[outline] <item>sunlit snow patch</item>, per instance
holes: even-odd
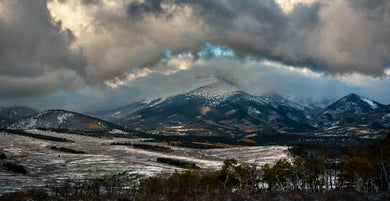
[[[59,124],[63,124],[67,119],[72,117],[74,115],[71,113],[65,113],[63,114],[62,114],[57,117]]]
[[[372,109],[373,109],[377,108],[377,104],[376,104],[372,101],[366,98],[362,98],[362,100],[366,102],[368,104],[369,104]]]
[[[111,134],[130,134],[127,132],[125,132],[121,130],[117,129],[112,129],[112,130],[108,132]]]

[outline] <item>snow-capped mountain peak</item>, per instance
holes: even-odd
[[[213,82],[209,83],[194,90],[186,94],[188,96],[193,96],[209,100],[218,101],[222,101],[238,93],[242,92],[239,88],[228,82],[224,80],[218,79]]]
[[[347,111],[359,114],[364,114],[369,112],[383,105],[365,97],[360,96],[356,94],[352,93],[340,99],[332,104],[326,108],[325,108],[324,112],[329,113],[338,113]]]

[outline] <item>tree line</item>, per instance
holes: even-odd
[[[63,147],[61,147],[51,146],[50,149],[59,151],[68,153],[79,154],[87,154],[87,153],[83,151],[79,151],[74,149]]]
[[[236,159],[226,159],[221,169],[217,171],[198,170],[187,170],[183,172],[176,172],[171,175],[163,174],[148,178],[141,182],[140,188],[143,192],[152,194],[155,193],[163,194],[180,193],[196,193],[200,194],[209,193],[218,193],[222,194],[231,192],[254,193],[268,190],[286,192],[295,192],[308,191],[316,193],[338,190],[351,190],[359,192],[371,192],[390,191],[390,136],[386,136],[372,145],[365,147],[356,147],[350,150],[349,153],[341,158],[334,158],[310,157],[306,158],[297,156],[290,160],[285,158],[280,159],[273,165],[267,164],[261,167],[251,164],[239,164]]]
[[[129,146],[133,146],[134,148],[141,149],[149,150],[159,152],[170,153],[174,150],[168,147],[161,146],[155,145],[144,144],[140,144],[128,142],[114,142],[110,144],[112,145],[116,145]]]
[[[234,158],[226,159],[220,169],[215,171],[198,168],[181,171],[176,171],[172,173],[165,172],[136,181],[126,181],[117,176],[88,180],[74,184],[61,185],[61,183],[56,183],[56,193],[68,195],[70,193],[94,193],[98,195],[103,192],[110,195],[115,194],[130,194],[135,195],[175,197],[210,195],[224,196],[232,193],[241,194],[259,195],[263,192],[280,192],[285,193],[304,192],[319,193],[339,191],[343,192],[348,191],[377,193],[390,191],[390,145],[390,136],[387,136],[368,147],[355,147],[342,157],[336,158],[310,157],[303,157],[297,156],[291,159],[281,158],[274,165],[268,164],[261,166],[253,164],[241,164]]]
[[[195,163],[191,162],[184,161],[170,158],[157,157],[157,162],[164,163],[178,167],[186,169],[199,169],[199,168]]]
[[[13,134],[23,136],[39,139],[44,140],[59,142],[72,142],[72,141],[65,139],[67,138],[63,138],[57,137],[44,135],[31,133],[21,130],[16,130],[6,129],[1,130],[9,134]]]

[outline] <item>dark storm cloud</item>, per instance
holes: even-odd
[[[310,32],[311,31],[317,26],[320,19],[319,18],[319,13],[321,6],[321,4],[317,2],[310,5],[299,4],[295,6],[289,15],[289,17],[291,20],[295,28],[299,30],[302,30]]]
[[[153,16],[164,21],[160,14],[178,16],[178,6],[184,8],[191,8],[193,17],[202,23],[203,35],[197,35],[198,39],[216,44],[225,45],[234,49],[238,55],[253,55],[279,61],[297,66],[307,66],[317,71],[322,71],[332,74],[342,74],[356,72],[377,76],[383,75],[385,66],[384,62],[390,59],[390,40],[386,40],[390,30],[389,14],[390,10],[390,2],[383,0],[359,0],[321,1],[310,4],[297,3],[291,12],[285,13],[274,0],[257,1],[253,0],[225,0],[221,1],[213,0],[187,0],[175,1],[165,0],[153,4],[148,1],[141,3],[130,3],[135,8],[130,17],[139,19],[139,16]],[[171,13],[162,9],[163,3],[167,7],[176,7]]]
[[[349,2],[352,6],[355,10],[356,9],[360,12],[362,12],[369,17],[374,20],[384,20],[384,17],[390,13],[389,6],[389,4],[387,0],[349,0]]]
[[[101,1],[99,0],[82,0],[82,3],[86,5],[95,4],[97,4]]]
[[[291,11],[286,12],[273,0],[132,0],[112,1],[90,0],[48,0],[49,4],[56,4],[49,13],[45,0],[0,0],[0,78],[1,84],[0,95],[18,96],[48,93],[57,89],[74,89],[80,86],[93,85],[103,89],[109,83],[115,83],[117,87],[144,77],[149,73],[159,73],[167,76],[176,72],[190,70],[198,60],[215,58],[219,55],[200,55],[196,54],[209,43],[230,48],[235,52],[232,58],[241,61],[235,68],[240,69],[249,58],[274,60],[300,68],[306,67],[317,72],[336,77],[347,75],[356,72],[375,77],[384,76],[384,70],[390,59],[390,0],[333,0],[296,4]],[[170,55],[177,56],[184,52],[192,54],[193,58],[183,61],[179,58],[169,60]],[[224,74],[231,74],[232,68],[224,68]],[[25,90],[21,84],[35,86]],[[212,62],[217,66],[225,66],[222,62]],[[245,77],[241,77],[237,82],[245,81]]]
[[[304,45],[306,37],[306,32],[310,33],[318,25],[319,19],[320,3],[314,3],[310,5],[304,4],[298,4],[291,13],[285,14],[278,4],[273,0],[260,1],[252,0],[233,1],[235,0],[221,1],[208,0],[202,1],[178,1],[182,4],[194,5],[195,13],[197,19],[201,19],[210,28],[211,32],[206,40],[212,43],[226,45],[234,49],[237,55],[245,56],[247,55],[258,56],[279,61],[298,66],[310,64],[313,68],[317,68],[316,64],[310,57],[306,57],[302,51],[297,49]]]
[[[70,50],[69,46],[75,38],[71,30],[67,29],[62,29],[61,22],[54,22],[51,17],[46,5],[46,1],[40,0],[28,1],[30,0],[15,0],[11,1],[0,1],[2,12],[0,20],[0,64],[1,94],[15,94],[26,93],[26,94],[43,93],[54,90],[60,85],[57,78],[49,78],[45,75],[61,71],[65,72],[69,71],[74,72],[81,76],[85,74],[85,67],[87,63],[80,50]],[[37,88],[30,87],[30,86],[41,86]],[[35,83],[42,83],[37,85]]]
[[[209,25],[211,25],[215,28],[221,28],[218,30],[225,30],[233,25],[232,22],[237,16],[236,12],[234,8],[229,7],[229,4],[224,3],[224,1],[219,1],[197,0],[179,0],[174,3],[183,6],[188,6],[192,7],[195,16],[194,17],[198,19],[201,19]]]
[[[128,6],[126,11],[130,18],[134,18],[137,20],[143,19],[142,18],[145,13],[146,14],[153,14],[157,16],[160,14],[162,14],[164,11],[161,5],[162,0],[145,0],[145,2],[141,2],[143,3],[137,1],[131,2]]]
[[[281,8],[280,8],[278,4],[276,4],[274,0],[267,0],[263,1],[251,0],[238,1],[230,0],[229,4],[230,3],[232,7],[237,9],[238,13],[240,13],[240,15],[247,15],[253,17],[255,20],[264,24],[268,24],[269,26],[276,27],[282,27],[286,26],[287,19]]]
[[[228,0],[223,1],[209,0],[181,0],[179,1],[159,1],[159,6],[163,3],[168,6],[176,5],[183,8],[188,7],[192,9],[192,17],[202,23],[202,33],[197,35],[198,40],[228,46],[234,49],[237,55],[245,56],[247,55],[258,56],[276,60],[280,60],[290,64],[298,65],[302,65],[310,63],[314,64],[313,60],[309,57],[305,57],[303,51],[296,51],[298,47],[302,47],[306,36],[303,31],[312,31],[317,25],[319,21],[318,13],[320,9],[321,4],[317,3],[310,5],[300,4],[287,16],[274,0],[259,1],[253,0],[244,0],[240,1]],[[149,15],[154,16],[164,13],[168,15],[178,16],[177,8],[171,13],[154,9],[137,9],[129,17],[137,19],[141,16]],[[129,5],[136,5],[141,8],[149,8],[150,3],[146,2],[144,3],[134,2]],[[176,40],[176,38],[166,40]]]

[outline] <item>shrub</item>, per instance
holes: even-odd
[[[10,162],[5,162],[3,165],[4,168],[10,171],[17,172],[15,173],[27,174],[27,172],[25,168],[23,167],[25,166],[20,165]]]

